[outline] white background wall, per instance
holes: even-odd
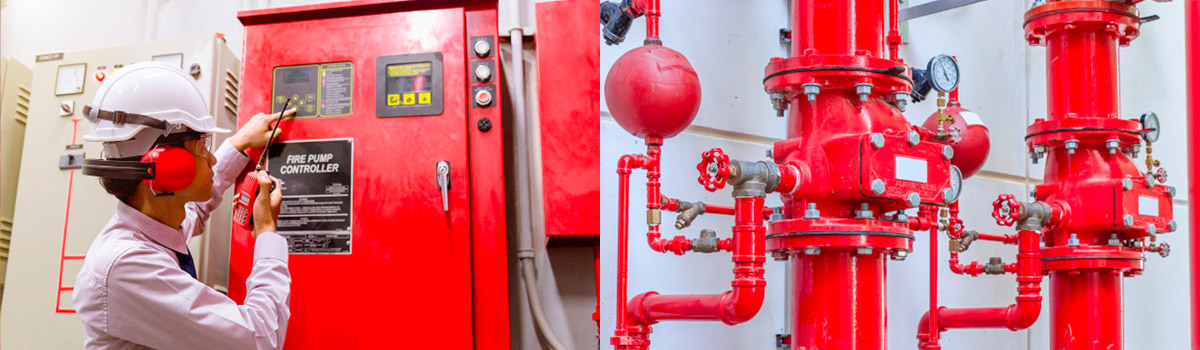
[[[740,159],[762,159],[770,143],[785,136],[783,119],[776,118],[761,85],[763,69],[771,56],[787,56],[786,48],[775,39],[779,28],[788,26],[788,0],[723,1],[662,0],[661,35],[665,45],[686,55],[700,76],[704,94],[699,114],[689,131],[664,142],[664,193],[671,197],[731,204],[728,190],[711,195],[694,182],[699,152],[718,146]],[[961,207],[968,227],[990,233],[1012,233],[1011,228],[999,228],[990,216],[991,202],[998,194],[1011,193],[1025,199],[1030,185],[1039,183],[1044,167],[1029,165],[1024,150],[1025,126],[1046,114],[1045,49],[1029,47],[1023,39],[1023,16],[1031,1],[994,0],[914,20],[909,25],[909,42],[900,53],[911,65],[923,67],[930,57],[944,53],[958,56],[962,72],[961,99],[965,107],[979,113],[991,131],[992,153],[983,171],[966,181]],[[1166,127],[1154,153],[1171,172],[1169,183],[1186,194],[1186,145],[1182,0],[1169,3],[1146,2],[1139,6],[1143,15],[1159,14],[1162,20],[1144,25],[1143,36],[1122,51],[1122,116],[1133,119],[1149,109],[1157,112]],[[1126,347],[1132,349],[1187,349],[1189,340],[1186,199],[1181,196],[1174,209],[1181,230],[1166,236],[1174,251],[1168,259],[1148,255],[1145,275],[1125,280]],[[645,227],[640,217],[643,204],[644,173],[635,171],[631,201],[629,296],[652,290],[662,293],[717,293],[728,289],[732,274],[728,254],[674,256],[651,252],[644,244]],[[654,326],[653,347],[661,349],[774,349],[774,336],[784,325],[783,263],[769,262],[767,299],[760,314],[748,323],[733,327],[711,322],[667,322]],[[928,234],[918,232],[915,252],[904,262],[889,262],[889,348],[914,350],[917,319],[928,309]],[[940,304],[950,307],[995,307],[1013,304],[1017,285],[1012,275],[971,278],[951,274],[945,264],[946,238],[939,234],[939,278]],[[1028,330],[953,330],[942,335],[945,349],[1048,349],[1048,302],[1038,322]],[[602,195],[602,270],[602,335],[611,337],[615,304],[616,189]],[[621,154],[645,152],[644,145],[607,117],[602,123],[602,188],[615,188],[615,162]],[[644,21],[638,20],[622,46],[601,48],[602,78],[621,54],[639,45],[644,36]],[[1014,260],[1016,248],[985,242],[974,245],[962,258],[985,261],[992,255]],[[705,217],[684,232],[694,237],[700,228],[713,228],[726,237],[732,220],[722,217]],[[909,106],[907,118],[918,124],[937,109],[931,101]],[[678,234],[666,224],[664,236]],[[664,222],[673,222],[674,214],[664,214]],[[913,6],[932,0],[911,0]]]

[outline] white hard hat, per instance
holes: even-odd
[[[200,90],[190,77],[177,68],[166,64],[155,62],[141,62],[124,67],[100,85],[92,104],[85,107],[84,113],[92,125],[89,133],[83,137],[85,141],[104,142],[106,155],[117,158],[139,156],[147,151],[160,136],[187,130],[203,133],[228,133],[229,130],[217,127],[215,118],[209,113],[205,100]]]

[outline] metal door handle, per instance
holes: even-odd
[[[436,172],[437,186],[441,192],[444,211],[449,211],[448,193],[450,188],[450,175],[451,167],[449,162],[444,160],[438,162],[436,165]]]

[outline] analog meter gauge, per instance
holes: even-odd
[[[58,67],[57,78],[55,89],[55,95],[64,95],[79,94],[83,92],[86,70],[86,63],[78,63],[80,64],[63,65]]]
[[[961,171],[957,166],[951,165],[950,170],[951,179],[950,180],[950,187],[943,192],[943,199],[945,203],[952,203],[957,201],[962,191],[962,185],[963,177]]]
[[[957,86],[959,82],[959,69],[954,58],[944,54],[937,56],[930,60],[927,69],[933,87],[939,91],[948,93],[954,90]]]
[[[1159,120],[1157,116],[1154,112],[1149,112],[1144,114],[1139,118],[1143,129],[1142,136],[1148,142],[1157,142],[1161,131]]]
[[[183,53],[175,53],[173,54],[169,54],[153,56],[152,59],[153,62],[158,62],[167,64],[182,69],[183,65]]]

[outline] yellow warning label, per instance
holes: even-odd
[[[400,95],[398,94],[388,94],[387,97],[387,105],[390,106],[395,106],[400,104]]]
[[[432,64],[429,62],[421,62],[417,63],[411,63],[395,65],[390,65],[387,67],[388,77],[407,77],[427,74],[432,68]]]
[[[420,92],[422,93],[418,93],[418,103],[422,105],[426,105],[431,104],[431,93],[429,92]]]
[[[402,104],[405,105],[412,105],[416,103],[416,94],[414,93],[404,93],[403,96]]]

